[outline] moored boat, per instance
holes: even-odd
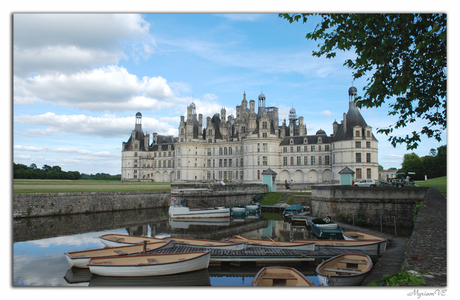
[[[282,266],[271,266],[262,268],[256,275],[252,282],[252,286],[291,286],[289,287],[298,286],[314,286],[314,283],[312,282],[301,273],[297,270],[293,268]]]
[[[336,223],[331,221],[329,217],[324,217],[326,218],[316,218],[312,220],[310,220],[310,224],[313,232],[317,237],[327,239],[343,239],[342,230],[342,228]]]
[[[92,258],[88,264],[91,273],[101,276],[157,276],[184,273],[208,268],[210,260],[210,251],[199,251],[195,252],[180,253],[166,254],[144,254],[102,258]]]
[[[90,259],[95,258],[115,256],[140,254],[143,253],[144,248],[144,244],[134,244],[136,245],[127,246],[104,248],[70,252],[65,253],[67,261],[71,267],[82,268],[88,268],[87,264],[89,263]],[[145,250],[148,251],[158,249],[164,249],[169,248],[174,246],[174,242],[168,240],[152,243],[147,243]]]
[[[373,241],[375,240],[380,242],[380,246],[385,252],[387,243],[387,239],[381,236],[364,232],[360,231],[352,230],[346,230],[342,232],[342,234],[345,240],[349,240],[368,241]]]
[[[99,236],[99,238],[103,244],[104,243],[107,247],[112,247],[127,246],[135,244],[142,244],[145,240],[149,243],[157,242],[161,242],[165,240],[162,239],[142,236],[135,236],[119,234],[104,234],[106,235]]]
[[[332,247],[338,249],[345,249],[365,251],[374,251],[377,255],[377,250],[380,257],[386,249],[382,244],[382,241],[374,240],[344,240],[322,239],[293,239],[292,242],[315,242],[316,246],[323,247]]]
[[[269,248],[285,249],[298,250],[308,250],[313,251],[315,247],[315,242],[300,242],[280,241],[261,239],[249,239],[238,236],[232,237],[225,239],[228,241],[236,242],[240,241],[252,247]]]
[[[369,256],[361,254],[343,254],[334,257],[321,263],[321,264],[317,266],[316,271],[321,286],[356,286],[361,285],[373,266],[372,260]]]
[[[261,205],[257,202],[251,202],[253,203],[249,203],[246,207],[248,214],[259,214],[261,210]]]
[[[234,250],[241,250],[245,248],[245,244],[241,242],[218,241],[203,239],[182,238],[176,237],[167,238],[173,240],[177,244],[181,244],[192,247],[195,247],[211,249]]]
[[[283,212],[283,216],[287,217],[295,214],[303,212],[304,208],[302,204],[297,203],[289,206],[285,208]]]
[[[231,215],[234,216],[241,216],[239,215],[245,216],[247,214],[247,210],[245,206],[241,205],[233,205],[231,208]]]
[[[183,219],[198,218],[224,218],[230,216],[230,208],[220,207],[198,208],[192,208],[185,206],[178,205],[174,205],[169,207],[169,217],[172,219],[178,219],[185,218]]]

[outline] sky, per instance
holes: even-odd
[[[353,84],[358,90],[358,95],[363,96],[367,78],[352,81],[352,70],[343,65],[344,60],[355,57],[353,52],[340,52],[332,59],[314,57],[310,54],[317,49],[318,41],[308,41],[304,35],[317,24],[290,23],[273,12],[263,13],[142,13],[125,13],[129,11],[95,13],[75,10],[49,13],[41,9],[37,11],[16,10],[11,13],[12,97],[12,157],[14,163],[59,166],[65,171],[77,171],[88,174],[107,173],[114,175],[121,173],[121,145],[128,140],[135,125],[136,112],[142,112],[142,126],[145,133],[177,136],[180,117],[186,115],[187,106],[194,102],[198,112],[205,119],[225,108],[228,115],[235,114],[235,106],[240,105],[245,92],[247,100],[257,100],[260,93],[266,95],[266,106],[278,106],[280,123],[288,117],[289,109],[294,108],[299,116],[303,116],[309,136],[321,128],[332,135],[332,124],[335,120],[340,123],[348,109],[348,90]],[[429,155],[430,149],[447,144],[447,133],[443,133],[441,142],[425,138],[416,150],[408,151],[404,144],[393,148],[386,135],[376,134],[377,128],[384,128],[397,121],[397,117],[388,115],[388,106],[360,110],[379,142],[378,163],[386,169],[392,167],[400,168],[404,154],[414,152],[421,156]],[[418,122],[399,130],[398,135],[404,135],[420,128],[424,123]]]

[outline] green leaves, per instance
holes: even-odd
[[[441,141],[441,134],[447,129],[447,33],[447,14],[321,14],[322,20],[313,31],[306,34],[307,39],[323,41],[311,55],[319,57],[324,55],[328,58],[335,58],[337,50],[356,52],[356,59],[347,59],[343,64],[351,69],[355,80],[373,72],[368,84],[364,89],[364,97],[356,100],[357,107],[378,107],[389,100],[393,101],[389,106],[389,115],[395,115],[400,118],[395,124],[391,124],[386,128],[378,129],[377,133],[387,134],[392,145],[405,144],[408,150],[416,148],[421,140],[421,135]],[[428,125],[422,127],[419,131],[403,136],[395,136],[393,131],[406,126],[407,122],[411,123],[419,119],[428,120]],[[306,23],[309,17],[317,14],[279,14],[279,17],[286,19],[291,23],[295,21]]]
[[[387,274],[383,276],[381,280],[371,282],[367,286],[423,286],[424,280],[423,278],[419,278],[416,274],[421,274],[417,271],[414,271],[415,274],[412,274],[407,271],[403,271],[402,273],[396,273],[391,275]]]

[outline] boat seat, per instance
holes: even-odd
[[[363,272],[361,271],[352,270],[344,269],[338,269],[328,268],[324,268],[323,271],[333,272],[340,273],[345,273],[358,274]]]
[[[114,238],[112,239],[116,242],[123,242],[124,240],[124,238]]]
[[[294,276],[288,273],[281,273],[277,274],[267,274],[262,277],[264,279],[277,279],[292,280],[296,280],[298,279]]]
[[[128,254],[126,252],[119,250],[113,252],[117,253],[115,254],[121,255]]]
[[[342,263],[359,264],[362,264],[367,265],[367,262],[365,260],[361,260],[347,259],[344,259],[339,261],[339,262]]]
[[[158,262],[154,259],[148,259],[147,262],[148,260],[148,264],[155,264]]]

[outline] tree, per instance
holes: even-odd
[[[371,73],[368,85],[364,89],[364,97],[356,97],[357,107],[380,107],[384,103],[390,100],[388,115],[399,115],[398,121],[385,128],[378,128],[376,132],[386,134],[394,148],[398,144],[405,144],[408,150],[417,148],[421,135],[441,141],[441,135],[447,127],[447,69],[446,45],[447,41],[447,14],[321,14],[321,21],[314,30],[306,35],[307,39],[324,41],[318,45],[319,51],[313,51],[313,56],[332,58],[336,56],[336,50],[353,50],[356,54],[356,60],[349,59],[343,64],[354,70],[352,76],[356,79]],[[427,123],[421,129],[401,137],[393,135],[393,131],[416,121],[423,118]],[[291,22],[302,20],[304,24],[314,14],[279,14],[279,16]]]
[[[413,172],[416,174],[411,174],[412,179],[423,179],[424,174],[423,169],[423,160],[415,153],[411,153],[409,154],[405,154],[403,159],[402,168],[397,172],[400,173],[405,173],[407,176],[408,172]]]

